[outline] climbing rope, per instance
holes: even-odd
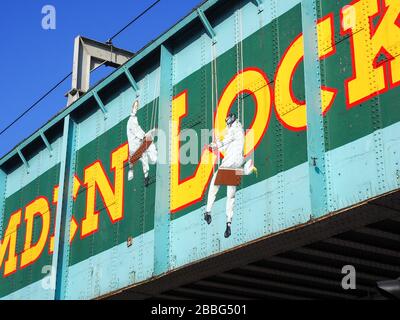
[[[159,105],[159,101],[157,99],[157,88],[159,88],[160,78],[160,69],[156,77],[156,80],[154,84],[154,94],[152,106],[152,113],[151,118],[150,129],[154,129],[156,127],[157,121],[157,113]]]
[[[237,48],[238,56],[237,55],[238,75],[240,71],[240,87],[237,89],[240,89],[240,95],[238,95],[239,100],[238,107],[238,117],[240,120],[242,124],[243,127],[244,125],[244,91],[243,93],[244,86],[243,71],[244,67],[243,46],[243,26],[242,19],[241,10],[238,10],[238,36],[239,36]]]
[[[218,76],[217,59],[216,44],[214,43],[211,48],[212,52],[211,54],[212,56],[211,70],[212,82],[211,80],[212,86],[212,127],[213,131],[215,128],[215,120],[214,115],[216,114],[216,110],[218,106],[218,99],[219,101],[218,92]],[[220,154],[221,153],[217,152],[217,166],[220,162]],[[217,140],[215,135],[215,131],[214,130],[213,132],[213,141],[216,142]],[[213,166],[213,174],[215,174],[215,166]]]

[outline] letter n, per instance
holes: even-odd
[[[128,159],[128,145],[124,144],[112,153],[111,158],[111,170],[114,171],[114,186],[112,186],[104,170],[101,162],[97,161],[84,170],[84,183],[87,189],[86,213],[82,223],[82,229],[81,234],[82,238],[86,237],[96,232],[99,227],[99,211],[96,210],[96,191],[98,190],[110,219],[113,224],[123,219],[124,191],[124,164]]]

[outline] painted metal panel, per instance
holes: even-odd
[[[352,79],[356,69],[355,61],[360,60],[360,54],[365,57],[368,53],[373,51],[371,40],[362,41],[362,51],[356,48],[354,38],[362,36],[364,31],[357,35],[355,29],[359,30],[359,23],[367,23],[372,30],[378,28],[380,19],[386,18],[382,5],[375,1],[365,0],[357,2],[345,1],[330,2],[322,0],[318,2],[320,17],[330,15],[334,16],[335,53],[321,64],[323,84],[330,87],[335,87],[339,89],[333,105],[324,119],[324,127],[326,138],[328,194],[330,211],[346,207],[369,198],[397,188],[396,182],[395,167],[399,157],[393,151],[388,155],[385,150],[388,144],[396,150],[396,134],[389,136],[395,132],[389,129],[399,120],[399,115],[396,100],[399,90],[396,84],[390,84],[391,79],[387,78],[387,88],[381,91],[381,94],[369,97],[352,106],[349,100],[348,82]],[[385,32],[392,43],[388,49],[391,55],[396,56],[400,53],[399,41],[390,36]],[[390,67],[390,59],[383,54],[376,53],[379,61],[377,70]],[[378,81],[374,73],[370,73],[365,79],[365,84],[359,86],[359,90],[375,85]],[[393,11],[398,10],[398,4],[386,2]],[[350,90],[356,94],[358,90]],[[347,29],[354,29],[353,33]],[[369,66],[367,61],[364,65]]]
[[[51,251],[50,238],[54,235],[55,219],[57,203],[55,196],[58,183],[58,178],[60,167],[61,151],[61,143],[59,138],[51,144],[52,151],[44,147],[34,156],[29,159],[29,174],[24,164],[7,173],[6,179],[2,181],[2,193],[1,202],[3,210],[2,222],[3,226],[1,236],[2,242],[6,238],[11,216],[20,210],[19,228],[15,231],[16,251],[18,258],[18,263],[15,267],[15,271],[8,276],[0,278],[0,296],[5,297],[12,293],[13,299],[51,299],[53,291],[50,285],[52,255]],[[45,207],[36,207],[38,212],[34,217],[32,228],[26,223],[28,206],[33,206],[41,201]],[[48,238],[42,244],[42,251],[38,257],[33,250],[29,250],[43,237]],[[10,253],[10,247],[6,247],[6,253],[2,262],[1,271],[4,275],[5,265],[12,255]],[[23,252],[30,252],[22,259]],[[31,237],[26,236],[29,229]],[[29,285],[36,283],[35,288]],[[23,260],[28,262],[22,266]],[[31,245],[26,245],[29,240]],[[21,289],[26,286],[26,290]]]

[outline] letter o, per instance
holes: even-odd
[[[244,157],[248,156],[258,145],[262,139],[268,127],[270,117],[273,98],[273,93],[266,75],[263,71],[257,68],[248,68],[237,74],[235,76],[229,83],[222,94],[218,106],[215,117],[215,134],[218,139],[222,140],[226,125],[225,120],[238,95],[242,93],[248,93],[253,97],[256,107],[256,112],[252,124],[246,133],[244,151]]]

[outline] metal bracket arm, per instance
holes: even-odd
[[[95,91],[93,91],[93,95],[98,105],[105,116],[107,115],[107,112],[104,105],[102,101],[98,95],[99,94]]]
[[[258,7],[258,9],[259,13],[263,11],[264,9],[263,4],[263,0],[253,0],[253,1]]]
[[[92,70],[104,64],[115,68],[124,64],[135,55],[133,53],[113,46],[112,43],[103,43],[84,37],[79,36],[75,38],[74,51],[72,78],[72,86],[70,91],[66,95],[68,98],[68,106],[80,98],[84,94],[89,91],[90,85],[90,74]]]
[[[29,165],[29,164],[26,159],[22,153],[22,152],[18,147],[17,152],[22,161],[28,170],[30,168]]]
[[[40,131],[40,135],[42,139],[46,146],[46,147],[50,153],[51,155],[53,150],[48,140],[43,131]]]
[[[124,66],[124,68],[123,66],[124,72],[128,79],[131,85],[136,92],[137,96],[138,96],[139,87],[137,83],[131,73],[128,69],[128,68]]]
[[[212,40],[212,41],[214,45],[217,41],[216,40],[216,33],[209,21],[205,15],[203,10],[199,8],[198,7],[197,12],[199,17],[209,36]]]

